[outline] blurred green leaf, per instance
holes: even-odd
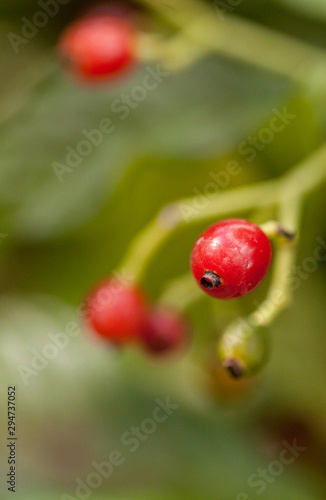
[[[231,149],[256,125],[268,114],[276,95],[285,88],[281,82],[219,60],[212,58],[179,75],[169,75],[141,102],[132,104],[136,106],[125,120],[121,120],[122,114],[112,107],[115,100],[135,91],[149,70],[145,68],[130,81],[112,90],[97,92],[79,89],[56,76],[49,77],[30,92],[23,108],[2,127],[0,146],[1,153],[0,190],[3,208],[2,225],[11,229],[12,235],[36,240],[50,238],[69,231],[80,225],[97,211],[106,198],[111,193],[122,173],[129,163],[140,156],[162,154],[183,156],[224,153]],[[115,129],[76,166],[73,172],[64,174],[60,183],[53,168],[53,161],[64,165],[68,152],[66,148],[71,147],[74,151],[85,137],[84,132],[97,128],[104,117],[113,121]]]
[[[254,493],[247,483],[249,476],[257,472],[259,468],[268,466],[271,459],[255,451],[254,444],[258,438],[257,428],[250,423],[263,407],[271,403],[284,409],[286,395],[287,401],[285,408],[294,408],[297,403],[302,411],[314,411],[311,404],[320,409],[322,392],[317,397],[311,394],[311,377],[304,383],[304,377],[287,379],[284,370],[290,369],[285,355],[290,346],[283,346],[283,357],[276,356],[257,396],[247,406],[230,409],[214,408],[205,398],[202,387],[196,387],[197,368],[186,358],[180,363],[155,365],[138,353],[131,350],[123,355],[105,350],[99,342],[88,341],[83,332],[69,339],[69,343],[53,356],[53,346],[51,359],[24,383],[20,366],[36,367],[33,357],[38,357],[38,367],[53,344],[52,334],[64,331],[69,321],[75,321],[75,312],[48,297],[31,297],[31,302],[13,297],[2,302],[0,328],[2,333],[0,342],[3,385],[17,385],[17,427],[19,425],[19,461],[20,483],[24,485],[24,499],[31,492],[44,489],[46,484],[73,495],[76,487],[75,479],[80,476],[84,481],[93,470],[92,463],[107,460],[110,452],[116,449],[123,453],[125,461],[102,486],[113,492],[124,484],[130,490],[147,488],[150,484],[163,491],[168,483],[169,489],[181,492],[177,498],[198,498],[199,494],[208,499],[220,497],[232,498],[241,492]],[[300,457],[269,485],[264,495],[267,500],[280,496],[285,499],[322,500],[320,489],[300,467],[306,456]],[[158,398],[165,402],[167,397],[178,407],[165,422],[157,426],[157,430],[139,443],[138,449],[132,453],[122,440],[122,435],[152,416]],[[299,369],[296,355],[292,360],[292,373]],[[320,372],[313,370],[319,378],[325,369],[320,355]],[[4,415],[1,414],[0,425],[4,428]],[[296,318],[296,310],[291,310],[290,317]],[[277,388],[281,383],[282,389],[275,392],[270,386]],[[284,321],[284,333],[290,330]],[[302,317],[297,317],[296,324],[302,323]],[[305,368],[312,374],[311,365]],[[126,499],[135,497],[126,493]],[[310,356],[305,349],[306,361]],[[316,356],[309,361],[316,363]],[[147,499],[148,495],[138,497]]]
[[[286,4],[295,10],[299,12],[312,17],[319,20],[322,18],[324,21],[326,18],[326,5],[324,1],[325,0],[278,0],[280,4]]]

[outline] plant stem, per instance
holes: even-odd
[[[266,326],[272,323],[275,318],[290,304],[292,299],[291,280],[296,254],[296,244],[291,241],[289,244],[277,244],[274,261],[272,281],[265,300],[260,305],[248,318],[250,323],[255,326]],[[282,200],[279,209],[279,218],[283,226],[292,232],[297,234],[299,224],[302,202],[302,198],[294,195]]]
[[[193,40],[211,50],[246,63],[277,74],[305,85],[313,85],[317,82],[320,87],[326,83],[326,71],[325,67],[326,51],[313,46],[287,35],[278,32],[254,22],[237,17],[234,13],[228,14],[221,19],[214,7],[209,7],[201,1],[187,0],[180,0],[171,4],[170,9],[166,1],[143,0],[144,3],[175,27],[181,30],[185,38]]]
[[[150,35],[146,33],[138,35],[138,49],[141,59],[144,63],[158,63],[167,71],[176,73],[194,64],[197,60],[202,59],[207,52],[206,48],[192,40],[185,40],[184,36],[179,34],[179,33],[168,39],[151,34]]]
[[[282,225],[279,221],[271,220],[259,225],[260,229],[265,233],[270,240],[275,241],[279,244],[283,241],[283,243],[287,242],[294,240],[296,236],[295,232],[291,231]]]
[[[177,203],[185,225],[186,224],[202,222],[217,216],[223,216],[235,213],[241,213],[249,211],[259,206],[266,206],[273,205],[276,201],[275,194],[279,187],[279,180],[269,180],[271,181],[262,182],[229,190],[222,192],[218,192],[209,198],[203,196],[203,200],[197,200],[197,197],[187,198],[182,199]]]
[[[163,208],[154,219],[137,235],[120,267],[125,272],[136,280],[140,280],[149,262],[153,257],[158,248],[165,242],[176,229],[192,224],[202,222],[232,214],[248,212],[258,206],[266,206],[281,205],[282,209],[282,217],[280,221],[287,230],[295,230],[297,225],[296,216],[292,214],[292,203],[296,204],[326,179],[326,145],[322,145],[317,151],[301,164],[278,179],[255,184],[217,193],[209,198],[202,197],[201,204],[196,197],[184,198]]]
[[[290,196],[306,196],[312,192],[316,187],[325,181],[326,177],[326,144],[323,145],[299,165],[286,173],[282,182],[283,193],[280,195],[285,199]]]
[[[179,308],[184,309],[194,302],[198,300],[203,299],[205,295],[195,282],[192,275],[189,271],[188,273],[169,282],[165,288],[159,299],[159,302],[165,304],[169,304]]]
[[[212,15],[190,26],[184,31],[194,38],[222,54],[260,68],[280,75],[305,85],[309,83],[312,74],[322,68],[326,60],[326,52],[262,26],[250,21],[245,21],[233,15],[227,18],[224,23],[218,23]],[[324,81],[325,81],[326,74],[324,73]]]
[[[154,220],[149,223],[136,237],[132,243],[125,257],[120,266],[120,271],[117,272],[122,272],[129,276],[136,281],[140,281],[144,271],[151,258],[159,247],[163,244],[171,232],[168,227],[165,226],[161,223],[159,215]]]
[[[134,277],[135,280],[140,280],[147,265],[157,250],[177,228],[185,226],[189,223],[205,221],[211,218],[219,217],[238,212],[245,212],[255,208],[258,205],[268,205],[273,204],[277,182],[274,180],[243,187],[217,194],[209,199],[205,199],[205,207],[201,208],[197,206],[193,197],[182,199],[163,208],[155,218],[140,232],[132,243],[128,252],[120,267],[127,274]]]

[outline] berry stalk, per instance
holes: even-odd
[[[264,206],[285,206],[289,208],[283,210],[281,223],[289,231],[296,231],[297,223],[291,211],[292,200],[301,200],[309,194],[326,180],[326,144],[323,144],[318,150],[297,166],[279,178],[267,181],[220,192],[211,198],[207,206],[199,211],[193,209],[193,197],[185,198],[164,207],[152,221],[139,233],[131,244],[128,251],[119,268],[139,282],[146,268],[160,246],[164,244],[174,231],[187,225],[211,220],[234,214],[242,214]]]
[[[170,24],[181,31],[186,40],[194,41],[210,50],[290,79],[316,90],[323,90],[326,80],[325,62],[326,58],[326,51],[256,23],[239,17],[233,13],[223,16],[223,23],[213,5],[209,7],[202,2],[193,0],[181,0],[171,3],[171,8],[167,3],[154,0],[142,0],[145,5],[149,7]]]
[[[197,211],[192,212],[189,220],[185,215],[186,206],[192,208],[193,202],[193,197],[182,199],[163,208],[153,220],[139,233],[131,244],[130,248],[120,266],[126,274],[132,276],[139,282],[146,268],[150,261],[154,256],[157,249],[179,228],[186,227],[187,225],[236,213],[243,213],[254,209],[258,206],[266,206],[273,205],[275,201],[275,191],[277,191],[278,181],[271,180],[271,181],[259,183],[234,189],[220,193],[210,199],[209,204],[199,212]]]
[[[297,245],[292,241],[285,243],[276,241],[272,281],[265,300],[260,305],[249,317],[249,321],[256,326],[266,326],[272,323],[275,318],[292,302],[292,292],[290,287],[292,270],[295,263]],[[283,200],[279,208],[279,217],[285,227],[289,227],[293,232],[297,233],[299,228],[302,200],[299,196],[294,196]]]

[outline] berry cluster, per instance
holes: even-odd
[[[91,291],[86,301],[85,319],[89,327],[105,340],[120,346],[133,342],[139,342],[148,353],[161,354],[172,352],[185,345],[189,337],[190,327],[183,314],[178,309],[159,306],[152,306],[136,281],[132,284],[122,284],[113,276],[107,279]],[[227,219],[213,224],[197,240],[192,251],[190,263],[191,271],[201,290],[214,298],[228,300],[244,296],[253,291],[263,280],[269,268],[272,257],[271,244],[267,236],[259,226],[242,219]],[[136,59],[138,45],[132,9],[121,4],[111,3],[103,3],[94,5],[77,20],[64,30],[58,44],[58,54],[65,71],[77,81],[92,84],[105,82],[131,69]],[[264,361],[266,354],[263,330],[251,322],[232,325],[219,340],[217,351],[220,364],[235,378],[255,373]]]
[[[101,337],[113,344],[121,346],[135,341],[141,344],[147,352],[158,355],[172,352],[186,345],[190,335],[190,326],[184,315],[178,310],[161,305],[152,306],[140,287],[135,284],[124,284],[113,275],[95,287],[89,294],[86,300],[85,317],[88,326]],[[230,299],[246,295],[259,285],[263,279],[270,265],[272,254],[270,241],[265,234],[257,225],[241,219],[228,219],[215,224],[205,231],[196,242],[191,255],[191,270],[201,289],[215,298]],[[263,347],[257,347],[255,336],[251,335],[249,346],[243,342],[243,335],[234,335],[233,331],[223,338],[218,347],[219,357],[223,360],[223,365],[235,378],[244,374],[247,366],[254,371],[258,368],[257,351],[260,363],[265,353]],[[244,357],[247,365],[242,367]],[[255,361],[250,360],[254,352]]]
[[[190,328],[185,316],[176,309],[164,306],[152,306],[142,291],[138,286],[121,284],[116,278],[110,277],[90,292],[86,300],[85,317],[86,322],[96,334],[110,343],[121,346],[135,341],[141,344],[147,352],[158,355],[173,352],[186,345],[189,336]]]

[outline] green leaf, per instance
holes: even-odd
[[[167,76],[160,82],[155,90],[140,94],[143,99],[137,103],[133,98],[126,120],[115,99],[124,100],[128,95],[137,96],[145,76],[151,73],[154,69],[144,68],[122,85],[98,92],[80,88],[63,80],[59,75],[48,76],[34,88],[26,91],[23,104],[7,122],[2,125],[0,143],[1,156],[0,189],[3,210],[2,225],[10,228],[14,236],[37,240],[44,240],[71,231],[97,212],[106,199],[111,194],[123,172],[130,163],[145,155],[184,156],[198,156],[224,153],[236,145],[244,134],[248,133],[268,113],[277,94],[284,89],[284,84],[249,70],[212,58],[197,65],[183,74]],[[85,134],[99,128],[102,119],[113,121],[114,132],[103,134],[98,146],[85,143]],[[70,168],[66,163],[69,148],[74,151],[82,151],[82,157],[72,153],[75,159]],[[70,171],[57,176],[53,164],[67,165]]]
[[[320,21],[321,20],[326,21],[326,5],[324,0],[282,0],[281,4],[286,4],[293,9],[303,14],[311,17]]]
[[[19,487],[25,498],[44,489],[74,495],[78,477],[85,481],[93,470],[93,462],[100,463],[107,460],[113,450],[119,450],[125,459],[124,463],[115,469],[109,479],[103,480],[101,495],[95,489],[94,497],[117,500],[113,492],[124,487],[126,500],[134,500],[133,489],[145,490],[149,483],[158,491],[179,491],[178,498],[197,498],[200,493],[206,498],[235,497],[242,491],[252,493],[252,489],[247,482],[250,475],[269,465],[271,459],[254,451],[252,442],[257,439],[257,428],[249,424],[261,406],[257,397],[255,404],[226,411],[213,407],[205,398],[202,386],[196,387],[197,368],[186,358],[176,364],[154,364],[139,353],[130,350],[123,354],[104,349],[101,342],[94,342],[81,331],[72,336],[68,334],[68,323],[76,321],[76,312],[49,297],[33,296],[30,301],[15,296],[2,301],[0,326],[1,378],[5,387],[11,385],[17,386],[17,428],[19,426]],[[285,468],[284,473],[268,486],[264,498],[269,499],[279,496],[287,500],[298,499],[302,500],[319,499],[318,486],[312,483],[311,476],[293,465]],[[166,420],[156,426],[155,432],[145,433],[136,450],[131,452],[132,441],[128,443],[124,435],[131,439],[133,425],[147,429],[144,422],[151,418],[158,400],[176,405]],[[310,406],[311,398],[305,399],[303,391],[309,388],[307,384],[297,386],[301,409],[305,400]],[[268,384],[264,384],[263,408],[267,403],[271,392]],[[37,372],[29,377],[22,376],[22,365]],[[2,412],[0,426],[5,429],[5,416]],[[173,500],[173,493],[166,497],[162,492],[162,499]],[[140,494],[136,498],[147,500],[148,494]],[[187,477],[187,481],[179,482],[179,477]]]

